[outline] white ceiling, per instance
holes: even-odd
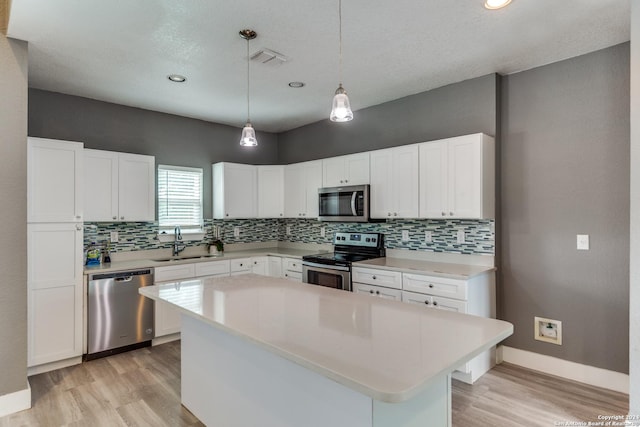
[[[279,132],[328,118],[333,95],[338,83],[338,0],[260,0],[12,0],[8,36],[29,41],[29,87],[42,89],[242,127],[246,119],[246,43],[237,33],[244,28],[254,29],[259,36],[250,43],[251,53],[264,48],[283,53],[291,59],[280,66],[251,62],[251,119],[257,130]],[[507,8],[495,11],[485,10],[482,0],[343,0],[343,82],[355,110],[493,72],[509,74],[629,41],[630,35],[630,0],[514,0]],[[187,83],[172,83],[165,77],[173,72],[187,76]],[[307,83],[301,90],[287,87],[292,80]]]

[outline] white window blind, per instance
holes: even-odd
[[[201,168],[191,168],[174,166],[158,165],[158,218],[160,227],[174,227],[178,225],[187,228],[201,228],[203,224],[202,196],[203,192],[203,172]]]

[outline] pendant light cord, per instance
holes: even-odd
[[[339,0],[339,82],[341,86],[342,84],[342,63],[343,59],[342,52],[342,15],[341,0]]]
[[[250,71],[249,72],[250,68],[249,50],[250,52],[249,45],[249,38],[247,38],[247,122],[250,123],[250,79],[249,75]]]

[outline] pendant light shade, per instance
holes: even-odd
[[[353,113],[351,109],[349,99],[342,85],[342,29],[341,0],[339,0],[339,72],[340,82],[333,99],[332,110],[330,116],[330,120],[334,122],[342,122],[351,121],[353,118]]]
[[[248,121],[242,131],[240,142],[240,146],[256,146],[258,145],[256,137],[254,128],[252,126]]]
[[[239,32],[240,36],[247,41],[247,121],[243,129],[239,145],[249,147],[258,145],[255,130],[250,121],[250,79],[249,68],[250,64],[249,49],[249,41],[256,38],[257,34],[255,31],[248,29],[244,29]]]
[[[346,92],[342,86],[341,83],[335,93],[333,100],[332,109],[330,117],[330,120],[334,122],[342,122],[349,121],[353,119],[353,113],[350,107],[350,103]]]

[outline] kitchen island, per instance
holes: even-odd
[[[182,312],[182,403],[205,424],[214,426],[318,426],[381,427],[448,426],[451,422],[451,403],[450,374],[458,366],[512,334],[513,326],[507,322],[438,310],[428,310],[397,302],[269,277],[249,275],[191,280],[143,288],[139,291],[147,297],[178,307]]]

